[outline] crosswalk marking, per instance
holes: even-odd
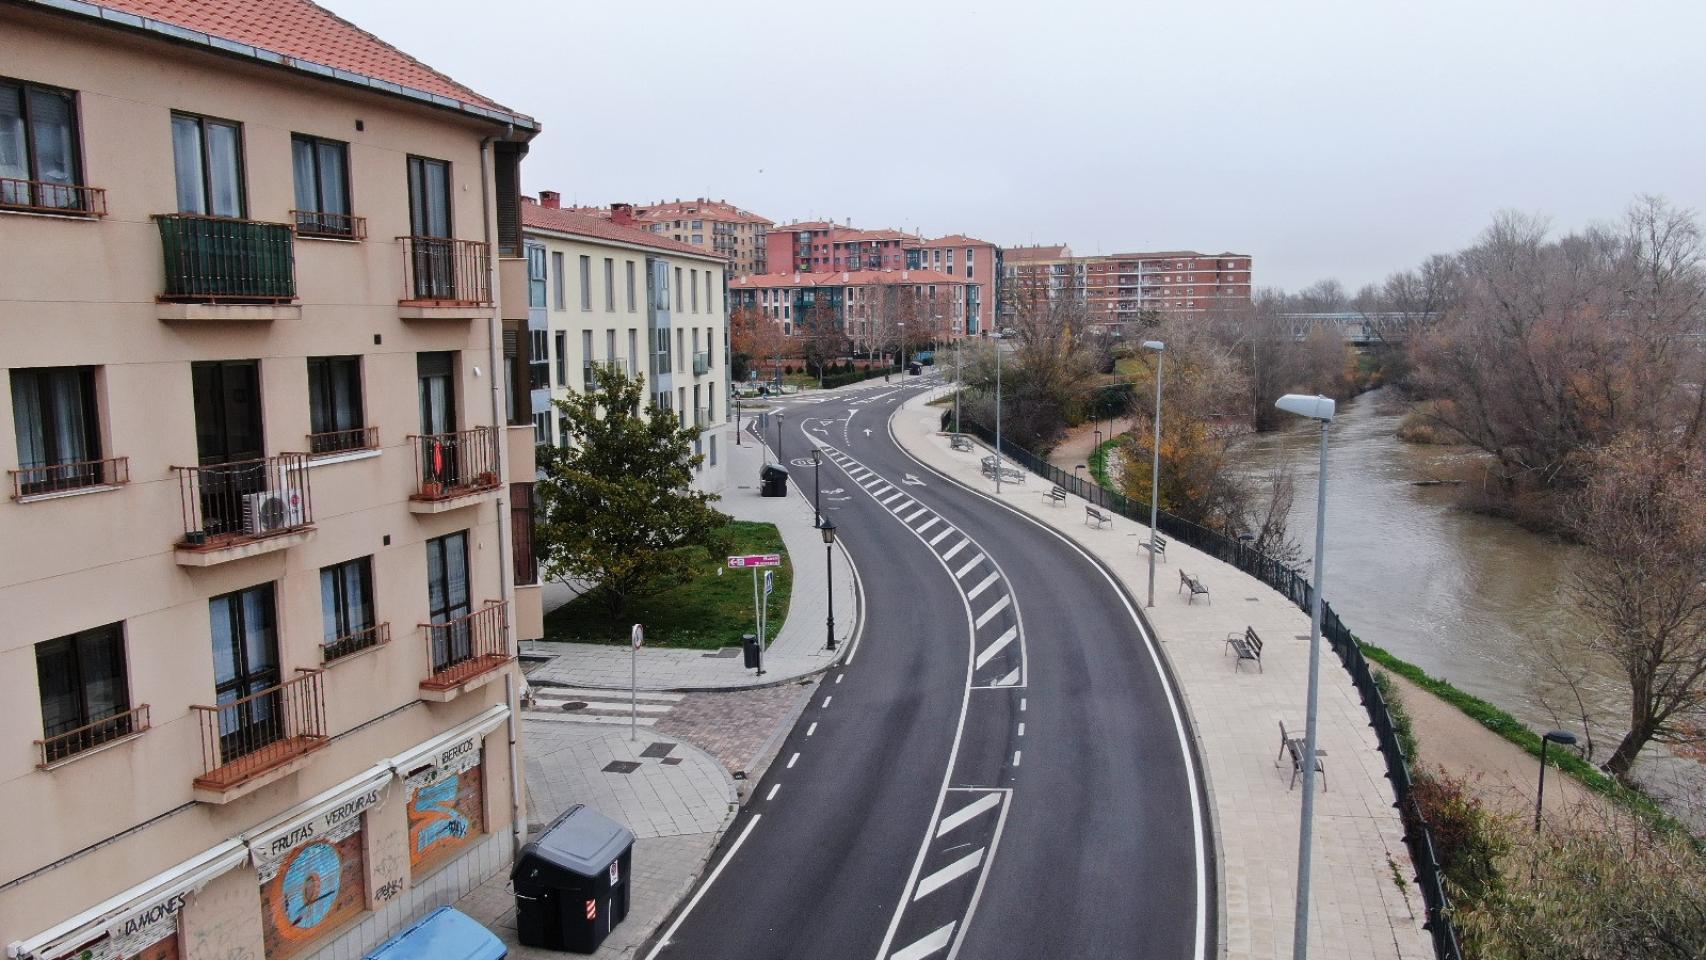
[[[999,794],[989,793],[942,819],[939,823],[935,836],[939,838],[981,814],[997,806],[1001,799]]]
[[[949,561],[969,544],[969,539],[963,539],[951,549],[941,557],[944,562]]]
[[[1012,686],[1018,682],[1020,673],[1020,668],[1015,667],[1012,671],[995,682],[993,686]]]
[[[897,515],[903,511],[911,508],[917,504],[908,498],[892,506],[892,509]]]
[[[954,532],[952,527],[947,527],[937,534],[933,539],[929,541],[929,546],[934,547],[942,540],[951,535]],[[930,524],[926,524],[925,526],[926,530]]]
[[[873,489],[873,494],[877,496],[881,496],[893,490],[894,488],[886,483],[883,483],[882,485]]]
[[[889,496],[880,500],[885,506],[902,496],[899,492],[894,492]]]
[[[957,571],[955,575],[957,579],[963,579],[965,575],[985,559],[985,554],[980,552]]]
[[[923,524],[916,528],[916,532],[921,534],[928,530],[939,522],[939,518],[933,516]]]
[[[890,960],[922,960],[942,950],[950,943],[956,924],[951,922],[890,955]]]
[[[988,663],[999,652],[1015,639],[1017,632],[1017,626],[1011,626],[995,641],[979,653],[975,662],[975,666],[980,669]]]
[[[916,901],[977,868],[982,862],[984,849],[980,848],[921,880],[913,899]]]
[[[1004,594],[1000,600],[979,616],[975,623],[975,628],[981,628],[998,613],[1011,604],[1011,596]]]
[[[904,518],[904,522],[910,524],[918,519],[918,517],[928,512],[926,508],[920,508],[915,512]]]
[[[999,579],[999,573],[992,572],[982,581],[970,590],[967,595],[968,600],[975,599],[991,585]]]

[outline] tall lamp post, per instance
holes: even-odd
[[[1329,429],[1336,407],[1335,400],[1322,396],[1287,394],[1276,402],[1277,409],[1319,422],[1321,434],[1316,532],[1311,599],[1311,628],[1303,769],[1303,789],[1293,954],[1294,960],[1305,960],[1307,953],[1307,935],[1316,752],[1322,592],[1323,583],[1328,441]]]
[[[1001,441],[1002,405],[1002,334],[998,329],[994,336],[997,365],[997,393],[995,433],[995,476],[997,493],[1001,494],[1002,476],[1002,446]]]
[[[899,336],[899,344],[900,348],[899,359],[899,372],[904,377],[906,372],[905,357],[906,349],[905,322],[897,321],[897,325],[900,331]]]
[[[776,433],[777,440],[775,449],[776,461],[779,466],[785,463],[782,452],[782,447],[783,423],[785,416],[785,411],[779,410],[776,413],[777,428]]]
[[[1148,607],[1154,608],[1157,540],[1159,457],[1163,373],[1165,344],[1161,341],[1145,341],[1142,348],[1155,351],[1157,355],[1156,382],[1156,393],[1152,452],[1151,534],[1148,570]]]
[[[821,487],[820,474],[821,460],[819,448],[813,447],[811,451],[811,461],[814,468],[814,526],[822,527],[821,502]]]
[[[961,346],[963,337],[955,340],[955,358],[956,362],[955,369],[956,373],[955,380],[954,405],[954,432],[957,436],[961,432],[960,421],[960,395],[963,390],[963,385],[961,367]]]
[[[1534,829],[1537,841],[1541,829],[1542,811],[1548,744],[1557,743],[1563,746],[1574,746],[1578,740],[1572,732],[1561,730],[1553,730],[1543,735],[1535,815]],[[1538,841],[1535,846],[1531,870],[1531,880],[1537,875],[1539,852]]]
[[[833,548],[836,538],[837,527],[832,520],[825,518],[818,524],[826,549],[826,585],[828,604],[828,613],[826,623],[826,649],[833,652],[836,648],[836,642],[834,628],[833,597]]]

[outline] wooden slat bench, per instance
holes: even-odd
[[[1182,570],[1180,570],[1180,587],[1181,593],[1188,588],[1189,592],[1188,603],[1194,602],[1194,598],[1199,595],[1203,596],[1212,604],[1209,588],[1199,579]]]
[[[1152,551],[1161,562],[1165,562],[1168,543],[1166,539],[1158,534],[1154,534],[1153,541],[1145,540],[1139,543],[1141,548]]]
[[[1252,626],[1241,633],[1233,632],[1226,637],[1226,649],[1236,652],[1238,658],[1235,662],[1235,670],[1239,669],[1244,661],[1249,660],[1257,663],[1259,672],[1262,672],[1262,656],[1263,642]]]
[[[1105,527],[1111,527],[1113,520],[1110,516],[1093,506],[1086,505],[1086,524],[1098,529]]]
[[[1051,502],[1051,506],[1063,503],[1067,498],[1067,494],[1065,490],[1058,486],[1053,486],[1047,493],[1043,494],[1043,498]]]

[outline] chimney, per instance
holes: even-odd
[[[611,204],[611,221],[616,225],[633,226],[636,222],[633,205],[629,203],[615,202]]]
[[[539,193],[539,202],[542,207],[553,209],[560,209],[560,193],[556,191],[542,190]]]

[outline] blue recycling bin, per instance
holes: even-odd
[[[508,952],[506,945],[482,925],[452,907],[441,907],[394,936],[366,955],[365,960],[503,960]]]

